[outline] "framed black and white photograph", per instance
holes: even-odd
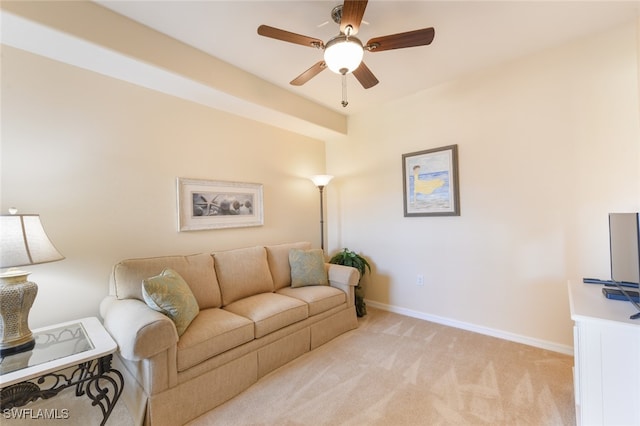
[[[402,160],[404,203],[404,217],[423,216],[460,216],[460,206],[458,180],[458,156],[457,145],[446,146],[402,155]]]
[[[179,231],[187,231],[239,227],[262,226],[264,222],[263,209],[263,189],[261,184],[178,178],[177,183],[178,215],[178,225]]]

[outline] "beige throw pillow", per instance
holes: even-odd
[[[180,337],[199,312],[199,306],[191,290],[188,285],[178,273],[168,268],[163,270],[161,274],[143,280],[142,287],[142,294],[145,301],[150,308],[160,312],[172,319],[176,326],[178,334]]]
[[[289,253],[289,261],[291,269],[291,287],[297,287],[317,285],[328,285],[327,273],[325,267],[324,252],[320,249],[303,250],[301,249],[291,249]]]

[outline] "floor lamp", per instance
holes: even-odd
[[[321,248],[324,252],[324,221],[323,194],[323,190],[326,185],[330,182],[333,176],[329,175],[316,175],[311,177],[311,179],[316,186],[318,187],[320,195],[320,232]]]

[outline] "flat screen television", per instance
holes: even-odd
[[[640,213],[609,213],[609,220],[610,248],[611,272],[611,280],[621,282],[640,283]]]

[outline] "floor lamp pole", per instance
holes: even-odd
[[[318,186],[320,195],[320,228],[321,244],[321,248],[324,252],[324,222],[323,215],[324,217],[323,211],[324,213],[323,204],[323,192],[324,186]]]
[[[318,187],[320,196],[320,232],[321,248],[324,253],[324,217],[323,196],[323,192],[324,188],[331,180],[334,177],[330,175],[316,175],[310,178],[317,187]]]

